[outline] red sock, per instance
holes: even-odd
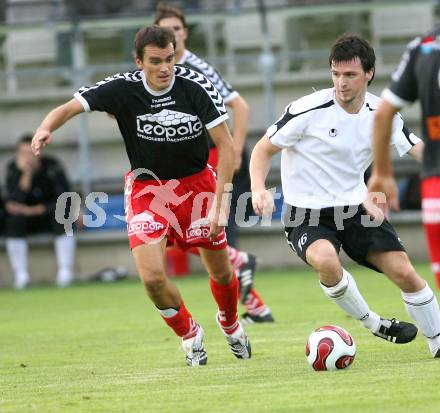
[[[179,337],[188,338],[192,337],[196,335],[198,329],[198,325],[192,317],[188,311],[183,301],[182,301],[177,314],[171,317],[167,317],[161,316],[164,320],[174,331]]]
[[[440,290],[440,223],[436,224],[424,224],[425,233],[427,241],[432,269],[434,273],[436,281],[437,286]]]
[[[238,298],[238,281],[234,271],[231,281],[227,284],[220,284],[211,277],[210,278],[210,285],[212,293],[218,305],[219,315],[219,321],[224,331],[228,334],[235,332],[238,327],[238,316],[237,312]]]
[[[265,305],[263,301],[255,289],[251,289],[249,293],[246,298],[246,300],[244,304],[248,312],[252,313],[257,308]]]
[[[432,177],[423,180],[421,185],[422,205],[422,215],[432,268],[433,272],[434,272],[437,286],[440,290],[440,177]]]

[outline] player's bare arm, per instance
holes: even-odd
[[[398,193],[396,181],[393,176],[390,152],[390,142],[392,131],[392,120],[398,109],[386,101],[382,101],[376,111],[374,121],[373,131],[374,135],[373,152],[375,161],[373,167],[373,172],[368,183],[368,188],[370,192],[383,192],[386,196],[390,207],[395,210],[399,209]]]
[[[423,154],[424,148],[425,146],[423,141],[420,141],[415,145],[408,151],[408,155],[409,155],[414,159],[419,162],[422,163],[423,159]]]
[[[217,181],[215,209],[209,214],[211,221],[209,238],[214,239],[227,224],[227,216],[226,211],[223,211],[222,199],[226,184],[231,184],[233,173],[234,160],[233,153],[233,145],[232,138],[227,125],[225,121],[209,130],[210,137],[214,142],[218,150]]]
[[[84,108],[78,100],[73,98],[64,104],[57,107],[48,114],[37,129],[32,140],[31,148],[33,153],[36,155],[40,155],[42,149],[50,143],[52,139],[51,133],[59,128],[71,118],[80,113],[84,112]]]
[[[265,134],[255,146],[252,152],[250,162],[250,173],[251,181],[252,201],[253,207],[256,214],[261,216],[266,215],[270,215],[275,210],[273,198],[272,194],[266,189],[265,183],[271,164],[272,157],[277,153],[281,151],[281,149],[270,142],[269,138]]]
[[[238,95],[233,99],[225,104],[232,109],[233,135],[234,161],[234,172],[238,172],[241,166],[242,158],[242,154],[245,143],[248,125],[249,111],[249,107],[245,99]]]

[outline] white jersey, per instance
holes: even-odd
[[[372,133],[374,113],[381,99],[370,93],[366,94],[365,101],[360,111],[354,115],[347,112],[336,102],[334,88],[322,90],[298,99],[287,106],[283,115],[278,121],[267,129],[267,134],[272,144],[282,148],[281,163],[281,171],[282,185],[285,202],[296,207],[318,209],[330,207],[361,204],[366,198],[367,190],[364,180],[364,173],[372,161]],[[406,129],[400,116],[396,114],[393,124],[392,142],[401,157],[421,140]]]

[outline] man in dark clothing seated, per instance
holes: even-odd
[[[75,249],[75,238],[65,234],[64,227],[55,220],[55,212],[57,200],[62,193],[70,190],[70,186],[65,173],[59,162],[49,157],[36,157],[31,150],[32,135],[25,135],[18,140],[16,156],[7,166],[5,203],[6,215],[4,229],[7,251],[14,274],[14,288],[23,290],[29,283],[30,279],[27,260],[28,244],[25,236],[37,233],[51,233],[55,235],[54,243],[58,267],[56,281],[58,286],[65,287],[73,281],[73,269]]]

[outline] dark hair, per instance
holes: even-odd
[[[152,26],[148,26],[141,29],[136,33],[134,43],[134,47],[135,57],[136,57],[142,60],[145,46],[149,45],[153,45],[163,49],[167,47],[171,42],[175,50],[176,44],[175,37],[173,32],[169,29],[154,25]]]
[[[357,56],[360,60],[364,73],[373,70],[373,76],[368,83],[368,85],[372,82],[375,72],[375,61],[376,59],[374,50],[368,41],[355,34],[350,33],[346,33],[337,38],[331,49],[329,60],[329,66],[333,63],[348,62],[354,60]]]
[[[169,5],[166,2],[162,1],[157,5],[156,12],[156,14],[154,23],[158,25],[162,19],[174,17],[179,19],[182,23],[184,28],[187,28],[186,20],[184,15],[182,11],[174,7]]]
[[[29,133],[25,133],[18,139],[17,143],[17,147],[22,144],[24,143],[27,144],[31,144],[33,136],[33,135]]]

